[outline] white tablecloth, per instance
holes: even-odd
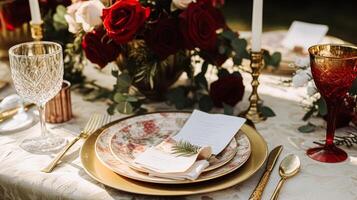
[[[298,132],[297,128],[305,123],[301,119],[305,111],[300,104],[305,94],[305,89],[297,89],[281,84],[282,77],[270,75],[261,75],[260,93],[264,103],[272,108],[277,116],[256,125],[258,130],[266,140],[270,149],[283,143],[284,149],[279,159],[279,163],[285,155],[293,153],[300,157],[302,165],[301,171],[296,177],[289,179],[281,190],[280,199],[289,200],[332,200],[339,199],[348,200],[357,199],[357,148],[346,149],[350,157],[346,162],[335,164],[326,164],[317,162],[310,159],[305,155],[305,149],[314,141],[325,138],[323,128],[314,133],[306,134]],[[19,148],[19,143],[23,138],[40,134],[40,128],[38,124],[24,131],[11,134],[0,134],[0,199],[85,199],[102,200],[143,199],[167,199],[163,197],[144,196],[126,193],[109,188],[91,179],[82,168],[78,155],[80,144],[79,142],[65,158],[63,163],[56,168],[53,173],[47,174],[39,171],[52,160],[53,156],[31,154]],[[52,127],[59,137],[73,137],[74,132],[84,126],[90,114],[94,112],[105,112],[106,106],[104,102],[84,102],[79,94],[73,93],[72,97],[74,118],[70,122]],[[221,191],[206,194],[180,197],[174,199],[198,199],[205,200],[218,199],[247,200],[257,183],[263,170],[262,168],[259,172],[246,181],[231,188]],[[278,166],[276,166],[264,193],[263,199],[269,199],[279,179]],[[247,99],[250,93],[250,74],[243,74],[246,87],[246,93],[243,101],[236,106],[236,113],[246,108],[248,104]],[[110,81],[105,74],[89,69],[88,73],[102,81],[104,85],[111,85]],[[173,109],[162,103],[148,105],[149,110],[158,110]],[[0,92],[0,98],[13,92],[13,88],[9,87]],[[117,119],[125,115],[115,115]],[[5,68],[0,68],[3,73]],[[213,76],[210,81],[214,80]]]

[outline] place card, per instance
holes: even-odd
[[[301,47],[306,51],[309,47],[313,45],[318,44],[321,42],[328,31],[328,26],[319,24],[315,24],[297,21],[294,21],[290,27],[287,34],[283,40],[282,45],[286,48],[293,50],[294,48]]]
[[[194,110],[192,114],[183,127],[173,138],[174,140],[178,141],[182,140],[201,147],[208,146],[212,148],[212,153],[217,156],[229,143],[239,130],[244,123],[245,123],[246,119],[238,117],[221,114],[209,114],[198,110]]]

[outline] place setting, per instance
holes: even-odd
[[[353,188],[356,162],[355,146],[357,142],[357,46],[329,34],[336,33],[336,26],[323,20],[291,19],[284,21],[284,31],[279,25],[265,29],[274,31],[263,32],[263,10],[279,12],[261,0],[253,0],[244,10],[253,8],[248,17],[252,29],[237,32],[245,25],[234,19],[236,14],[228,7],[238,5],[247,6],[244,2],[230,2],[211,0],[182,1],[121,0],[113,1],[90,0],[82,1],[48,1],[30,0],[25,3],[18,0],[0,2],[0,153],[0,199],[172,199],[247,199],[251,200],[272,199],[354,199],[357,194]]]

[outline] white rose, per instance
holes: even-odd
[[[171,5],[171,11],[175,11],[175,10],[179,9],[183,10],[187,8],[189,4],[193,2],[194,2],[195,4],[196,0],[172,0]]]
[[[87,1],[82,3],[82,4],[78,9],[75,14],[75,18],[76,22],[81,24],[84,31],[87,32],[91,31],[95,26],[102,24],[102,20],[101,17],[103,8],[105,8],[103,4],[100,0],[90,0],[92,1]]]
[[[102,10],[104,6],[100,0],[93,0],[89,1],[80,1],[73,4],[68,7],[67,8],[67,14],[64,16],[69,26],[69,32],[74,33],[76,33],[81,30],[81,28],[86,32],[88,32],[92,30],[92,28],[98,25],[102,24],[101,13],[102,15]]]
[[[78,9],[81,6],[82,2],[76,2],[78,3],[73,3],[73,4],[67,7],[67,13],[64,17],[68,24],[69,28],[68,27],[69,32],[73,33],[77,33],[80,29],[80,24],[77,23],[75,19],[75,13]]]
[[[307,87],[307,94],[310,96],[312,96],[318,92],[315,84],[314,81],[309,81]]]
[[[311,79],[311,74],[310,69],[306,69],[308,70],[303,70],[297,71],[297,73],[293,76],[292,81],[293,86],[296,87],[301,87],[307,84]]]

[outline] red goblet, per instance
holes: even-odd
[[[312,75],[317,88],[321,95],[326,101],[328,112],[326,138],[325,145],[313,148],[307,149],[307,155],[313,159],[321,162],[332,163],[341,162],[347,159],[347,153],[334,145],[334,139],[336,116],[348,96],[348,92],[357,75],[357,47],[345,45],[317,45],[309,48],[310,59]]]

